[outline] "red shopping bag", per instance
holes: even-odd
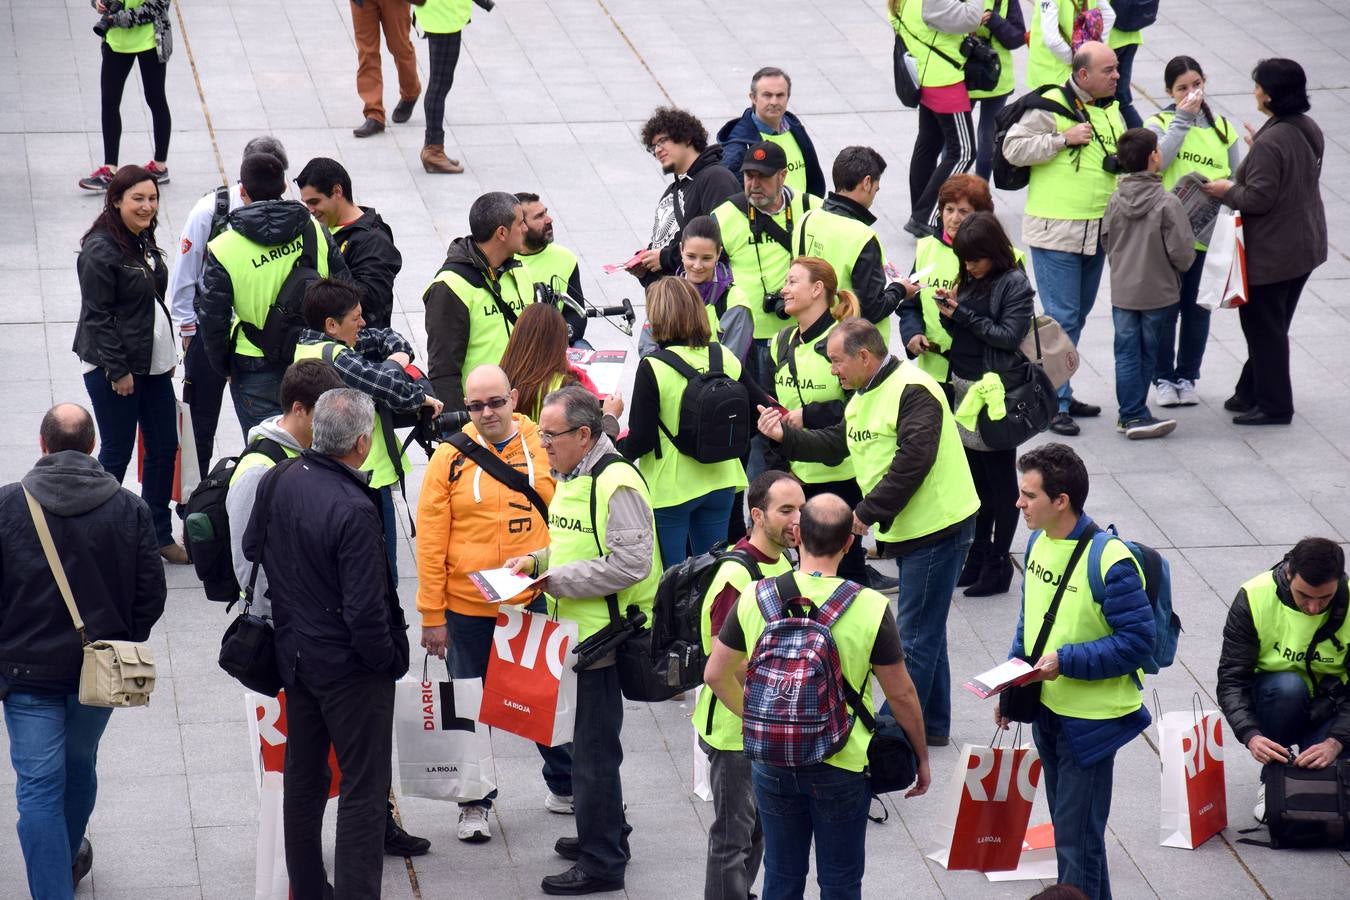
[[[983,872],[1006,871],[1017,868],[1041,775],[1041,763],[1037,751],[1030,745],[1006,748],[966,745],[956,769],[949,801],[949,824],[941,827],[947,845],[928,856],[950,870],[971,870]]]
[[[576,657],[570,652],[578,641],[577,623],[566,620],[552,620],[542,614],[533,614],[513,606],[502,606],[499,610],[492,648],[488,663],[478,721],[547,746],[557,746],[571,741],[575,722],[577,681],[571,666]]]
[[[1223,755],[1223,734],[1222,717],[1217,710],[1207,714],[1184,711],[1167,713],[1158,721],[1162,763],[1161,815],[1161,845],[1193,850],[1228,826]]]

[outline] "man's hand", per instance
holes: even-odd
[[[987,26],[993,14],[991,10],[986,10],[983,14],[981,18],[981,26]]]
[[[851,531],[856,536],[860,538],[868,534],[869,526],[861,521],[855,512],[853,515],[853,519]]]
[[[186,354],[193,339],[194,335],[182,335],[181,340],[182,349]]]
[[[422,405],[431,409],[433,416],[439,416],[443,410],[444,406],[443,402],[433,396],[427,395],[424,400]]]
[[[1090,143],[1093,137],[1093,131],[1091,125],[1086,122],[1081,122],[1061,132],[1065,140],[1066,146],[1082,146]]]
[[[613,393],[607,396],[602,403],[602,410],[603,414],[612,416],[617,419],[621,416],[625,408],[621,392],[617,388]]]
[[[1004,730],[1008,730],[1010,721],[1012,721],[1002,714],[1000,704],[996,701],[994,705],[993,713],[993,717],[997,728]]]
[[[931,776],[929,762],[926,756],[919,761],[916,781],[915,785],[906,792],[904,796],[907,798],[913,798],[921,796],[927,792],[931,782]]]
[[[925,335],[921,334],[915,334],[905,346],[911,355],[916,357],[929,350],[931,345]]]
[[[1271,763],[1289,763],[1291,754],[1287,748],[1261,735],[1256,735],[1248,741],[1247,748],[1255,761],[1262,764]]]
[[[113,381],[111,385],[115,393],[123,397],[131,396],[134,391],[134,378],[132,374],[128,373]]]
[[[1032,677],[1028,679],[1029,682],[1040,681],[1052,681],[1058,678],[1061,674],[1059,658],[1056,651],[1044,655],[1035,665]]]
[[[412,361],[408,353],[399,351],[391,354],[386,358],[390,361],[396,362],[401,368],[409,365]]]
[[[784,435],[783,415],[775,408],[757,405],[760,416],[757,426],[761,434],[776,442],[782,442]]]
[[[1218,179],[1206,182],[1201,185],[1202,191],[1211,198],[1221,199],[1232,186],[1233,182],[1228,179]]]
[[[800,429],[804,428],[803,419],[803,410],[800,408],[789,410],[785,416],[781,416],[782,420],[788,425]]]
[[[1329,737],[1322,741],[1304,750],[1294,760],[1295,766],[1311,769],[1322,769],[1332,764],[1339,756],[1344,748],[1341,742],[1333,737]]]
[[[448,629],[446,625],[424,626],[422,630],[421,646],[429,653],[442,659],[446,658],[446,653],[448,641]]]

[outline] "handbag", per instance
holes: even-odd
[[[1090,544],[1098,529],[1093,525],[1087,529],[1075,545],[1043,620],[1031,654],[1021,658],[1033,666],[1041,659],[1065,591],[1077,564]],[[999,695],[1000,715],[1011,721],[1025,723],[1035,722],[1040,709],[1043,682],[1036,681],[1027,684],[1010,686]]]
[[[917,62],[909,52],[901,36],[897,32],[893,52],[893,66],[895,89],[898,98],[906,108],[917,108],[919,104],[920,90]]]
[[[861,701],[861,697],[845,680],[843,686],[846,699],[859,721],[873,735],[868,747],[867,775],[871,792],[875,795],[907,789],[915,782],[917,775],[917,756],[908,738],[893,716],[886,714],[873,716]]]
[[[109,640],[91,640],[86,636],[84,624],[77,607],[63,566],[58,555],[43,511],[34,497],[24,488],[24,495],[48,565],[80,637],[83,650],[78,697],[81,705],[111,708],[147,705],[155,684],[155,667],[153,655],[147,645],[131,641]]]
[[[1078,369],[1081,361],[1077,348],[1059,323],[1047,314],[1033,315],[1031,324],[1018,349],[1030,361],[1045,370],[1056,390],[1067,382]]]
[[[981,440],[992,450],[1006,450],[1013,449],[1048,429],[1051,421],[1058,411],[1058,400],[1052,381],[1042,368],[1030,362],[1023,362],[1019,369],[999,373],[1006,383],[1009,377],[1020,377],[1019,383],[1012,387],[1005,387],[1004,402],[1005,416],[996,420],[991,418],[987,409],[980,409],[977,428]]]

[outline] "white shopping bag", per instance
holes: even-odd
[[[1223,734],[1222,717],[1218,711],[1199,711],[1166,712],[1158,721],[1162,768],[1161,781],[1161,846],[1194,849],[1228,826],[1223,755]]]
[[[707,754],[701,746],[698,732],[694,729],[693,736],[693,749],[692,782],[694,794],[701,800],[706,802],[712,800],[712,792],[710,776],[710,761]],[[697,709],[699,696],[706,687],[700,686],[694,691],[692,708]]]
[[[1018,746],[1006,747],[964,745],[948,794],[948,811],[938,832],[943,841],[942,847],[927,856],[949,870],[971,870],[983,872],[1010,871],[1018,867],[1032,809],[1041,778],[1041,765],[1038,752],[1031,744]]]
[[[482,697],[482,680],[478,678],[437,680],[429,678],[424,667],[421,680],[406,678],[396,684],[394,728],[398,751],[400,786],[403,795],[463,802],[483,799],[496,788],[496,775],[488,726],[477,723]]]
[[[1245,305],[1249,296],[1245,260],[1245,248],[1241,214],[1222,210],[1217,217],[1204,262],[1197,295],[1197,305],[1204,309],[1235,308]]]

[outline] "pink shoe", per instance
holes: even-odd
[[[113,178],[115,173],[112,167],[105,165],[95,170],[87,177],[80,180],[79,185],[82,189],[101,192],[106,190]]]

